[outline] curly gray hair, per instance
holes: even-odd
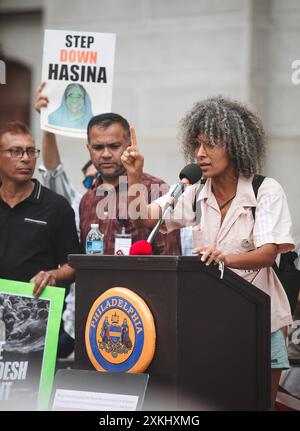
[[[193,161],[195,157],[195,153],[199,145],[198,139],[201,134],[205,136],[206,144],[210,147],[222,146],[224,145],[235,168],[237,173],[249,177],[254,174],[260,172],[264,161],[266,146],[266,137],[262,122],[257,113],[242,103],[218,96],[204,100],[195,104],[192,109],[180,122],[181,141],[181,147],[186,160]]]

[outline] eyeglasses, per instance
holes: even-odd
[[[39,149],[32,148],[28,148],[24,150],[23,148],[10,148],[12,149],[0,150],[2,152],[9,152],[12,159],[21,159],[24,155],[24,153],[26,153],[29,159],[35,159],[39,157],[40,151]]]
[[[69,94],[65,97],[67,97],[67,99],[73,99],[77,100],[84,99],[84,96],[83,95],[79,95]]]

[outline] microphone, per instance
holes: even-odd
[[[141,240],[136,242],[130,247],[129,255],[151,255],[152,253],[152,244],[145,240]]]
[[[170,196],[170,201],[172,202],[167,202],[163,211],[162,215],[148,237],[147,241],[144,240],[138,241],[131,246],[130,251],[130,255],[148,255],[152,254],[152,245],[156,236],[158,233],[161,225],[165,218],[170,207],[175,205],[178,198],[184,191],[186,186],[194,184],[200,180],[202,176],[202,170],[196,163],[192,163],[185,166],[181,171],[179,175],[180,181],[173,191]]]
[[[200,180],[202,176],[202,170],[196,163],[192,163],[185,166],[181,171],[179,175],[180,181],[171,194],[169,200],[166,204],[162,215],[160,219],[155,226],[149,236],[147,240],[148,242],[153,243],[156,236],[159,231],[160,227],[166,216],[171,206],[174,208],[178,198],[183,193],[186,186],[194,184]]]
[[[178,198],[182,193],[183,193],[186,186],[191,185],[197,182],[201,179],[202,175],[202,171],[200,167],[196,164],[195,163],[191,163],[191,164],[186,165],[181,171],[179,175],[180,181],[171,194],[171,198],[172,196],[176,202]],[[174,204],[171,205],[174,206]]]

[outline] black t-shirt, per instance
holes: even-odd
[[[41,185],[37,180],[33,180],[35,184],[34,190],[30,196],[12,208],[0,199],[0,278],[10,279],[28,282],[35,275],[42,270],[56,269],[60,265],[67,263],[67,254],[80,253],[80,249],[76,229],[74,212],[66,199]]]

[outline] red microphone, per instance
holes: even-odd
[[[152,253],[152,246],[148,241],[144,240],[141,240],[136,242],[130,247],[129,255],[151,255]]]

